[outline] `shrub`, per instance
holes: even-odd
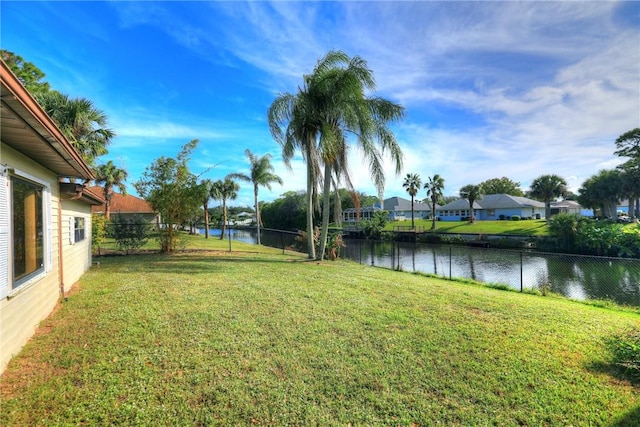
[[[92,249],[98,249],[98,255],[100,255],[100,248],[104,240],[107,235],[107,221],[105,215],[97,215],[93,214],[91,219],[92,225],[92,242],[91,240]]]
[[[511,220],[514,221],[518,221],[522,218],[518,215],[513,215],[512,217],[511,215]]]
[[[120,250],[124,250],[128,256],[129,251],[137,249],[143,246],[148,240],[148,236],[150,224],[146,222],[137,215],[131,218],[125,218],[120,215],[115,215],[112,220],[114,237],[117,245]]]
[[[505,219],[505,215],[504,214],[500,214],[499,216],[499,220],[503,220]]]
[[[623,368],[627,374],[635,380],[640,380],[640,330],[636,329],[630,329],[608,340],[607,344],[613,356],[613,363]]]

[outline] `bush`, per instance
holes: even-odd
[[[91,219],[92,225],[92,242],[91,240],[92,249],[97,249],[100,255],[100,248],[104,241],[107,235],[107,221],[105,215],[97,215],[93,214]]]
[[[623,368],[627,374],[635,380],[640,380],[640,330],[636,329],[630,329],[608,340],[607,344],[613,356],[613,363]]]
[[[143,246],[148,240],[148,234],[151,225],[135,214],[133,218],[124,218],[120,215],[115,215],[112,220],[114,238],[119,249],[124,251],[128,255],[130,250],[134,250]]]
[[[518,221],[522,218],[518,215],[513,215],[512,217],[511,215],[511,220],[514,221]]]
[[[505,219],[505,215],[504,214],[500,214],[499,216],[499,220],[503,220]]]

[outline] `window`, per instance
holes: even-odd
[[[30,277],[44,270],[44,235],[45,231],[43,211],[43,201],[44,187],[40,185],[22,179],[15,176],[10,176],[11,217],[12,245],[13,289],[19,287]]]
[[[85,239],[85,218],[81,217],[75,217],[74,219],[73,217],[74,225],[73,229],[74,235],[74,242],[79,242]]]

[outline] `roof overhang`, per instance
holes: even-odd
[[[0,60],[0,79],[1,83],[0,94],[1,103],[0,116],[1,120],[0,137],[2,143],[9,146],[62,177],[69,178],[94,179],[94,174],[54,122],[44,111],[33,97],[26,89],[6,64]]]
[[[59,183],[60,195],[62,200],[78,200],[91,205],[102,205],[105,203],[104,199],[90,191],[82,184],[67,182]]]

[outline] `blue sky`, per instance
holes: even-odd
[[[376,76],[377,94],[406,106],[406,118],[392,127],[404,153],[404,169],[398,177],[389,163],[384,197],[407,196],[401,184],[406,173],[418,173],[423,179],[437,173],[445,178],[445,195],[457,195],[461,186],[504,176],[521,183],[524,190],[541,174],[555,173],[565,177],[573,191],[600,169],[613,168],[623,160],[613,155],[615,138],[640,124],[640,2],[402,2],[363,1],[357,2],[201,2],[4,2],[0,4],[0,47],[17,53],[43,70],[52,87],[71,96],[88,98],[109,116],[109,125],[118,135],[101,161],[111,160],[129,171],[129,190],[147,166],[159,156],[175,156],[182,145],[194,138],[201,140],[189,167],[196,174],[211,168],[203,177],[217,180],[232,172],[247,172],[246,147],[259,156],[271,152],[273,165],[286,184],[260,190],[260,200],[272,200],[286,191],[305,190],[305,168],[299,156],[289,170],[282,164],[279,145],[271,138],[266,121],[266,110],[279,93],[296,91],[303,77],[328,50],[338,49],[365,59]],[[352,181],[359,192],[376,193],[356,148],[350,151]],[[235,205],[252,205],[252,190],[244,183]]]

